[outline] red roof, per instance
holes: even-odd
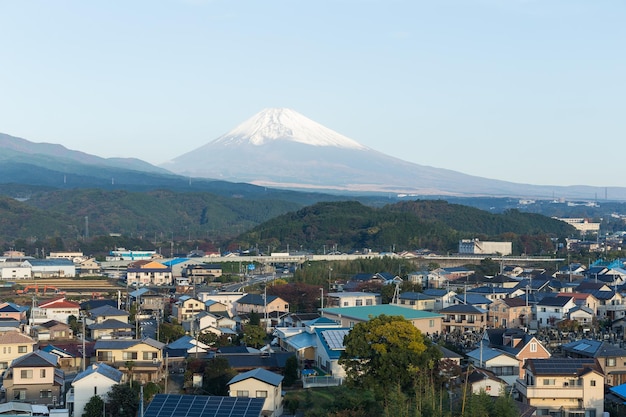
[[[65,297],[60,297],[55,299],[49,300],[39,305],[39,308],[73,308],[80,309],[80,304],[76,303],[65,300]]]

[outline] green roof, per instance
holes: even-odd
[[[401,316],[408,320],[423,319],[442,317],[442,315],[426,311],[418,310],[413,309],[396,305],[382,304],[382,305],[335,308],[324,308],[321,312],[345,317],[354,318],[359,320],[366,321],[371,317],[376,317],[380,315],[397,316]]]

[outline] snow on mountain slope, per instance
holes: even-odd
[[[328,146],[352,149],[367,149],[366,147],[351,139],[323,126],[293,110],[284,108],[269,108],[258,113],[229,132],[213,141],[213,143],[230,146],[246,144],[258,146],[274,141],[287,140],[313,146]]]

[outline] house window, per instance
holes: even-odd
[[[543,385],[554,385],[556,384],[556,380],[554,379],[544,379],[543,381]]]
[[[22,379],[32,379],[33,377],[33,370],[30,370],[24,369],[20,371],[20,375]]]
[[[27,353],[27,346],[18,346],[18,353]]]
[[[616,366],[616,359],[614,358],[606,358],[606,366],[608,367],[612,367]]]
[[[362,306],[363,304],[362,300],[358,299],[355,304],[357,306]]]
[[[429,327],[434,327],[435,323],[436,322],[432,319],[430,320],[429,321]]]
[[[594,380],[590,380],[590,384],[593,388],[594,387],[596,386],[596,381]]]
[[[247,390],[237,390],[237,397],[249,397],[249,391]]]
[[[373,300],[369,299],[366,300],[366,305],[368,306],[372,306],[373,304]]]
[[[152,360],[157,358],[157,353],[155,352],[143,352],[143,360]]]
[[[268,394],[268,392],[264,390],[257,390],[256,393],[256,398],[267,398]]]
[[[46,369],[40,369],[40,378],[45,378],[46,376]]]
[[[50,390],[41,390],[40,393],[40,398],[51,398],[52,396],[52,391]]]
[[[97,394],[97,386],[94,386],[94,394],[92,395],[96,396]]]
[[[26,400],[26,390],[24,389],[17,389],[13,391],[14,394],[13,399],[16,400]]]
[[[349,306],[349,302],[348,301],[344,301],[343,304],[344,308],[345,307]]]
[[[123,359],[126,360],[137,360],[137,352],[123,352]]]
[[[534,342],[530,344],[530,352],[537,352],[537,343]]]

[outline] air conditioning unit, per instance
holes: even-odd
[[[153,358],[152,361],[153,364],[158,364],[159,360],[158,362],[158,358]]]

